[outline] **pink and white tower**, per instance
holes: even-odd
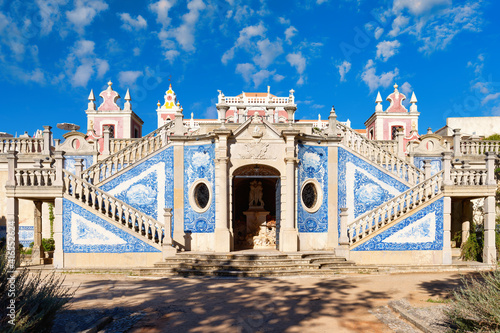
[[[382,104],[382,99],[379,92],[377,95],[375,111],[369,119],[365,123],[368,138],[374,140],[396,140],[397,134],[401,130],[406,141],[418,134],[418,119],[420,114],[417,109],[417,100],[414,92],[410,101],[411,104],[409,112],[402,103],[407,98],[404,94],[398,91],[398,85],[394,84],[394,92],[390,94],[386,99],[390,101],[390,105],[384,112]]]
[[[174,120],[176,112],[180,110],[181,106],[177,99],[176,95],[172,88],[172,86],[170,83],[169,88],[165,93],[164,98],[165,101],[163,105],[158,101],[157,107],[158,128],[162,126],[168,122]]]
[[[98,94],[104,100],[96,111],[95,98],[92,89],[89,96],[88,110],[86,110],[87,118],[87,135],[91,138],[103,137],[104,126],[108,126],[110,133],[110,138],[140,138],[142,135],[142,128],[143,122],[141,118],[132,111],[131,100],[130,94],[128,88],[125,97],[124,109],[122,110],[115,102],[121,97],[117,92],[112,89],[112,82],[109,80],[107,89]]]

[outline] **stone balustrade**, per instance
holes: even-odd
[[[29,168],[25,168],[21,169],[16,167],[15,172],[15,186],[52,186],[55,180],[56,176],[56,169]]]
[[[168,141],[167,130],[172,126],[172,122],[171,122],[161,127],[142,138],[137,140],[111,155],[88,168],[82,172],[81,177],[91,183],[96,184],[100,182],[132,164],[144,158],[150,154],[167,145]]]
[[[164,233],[164,225],[153,218],[137,210],[131,206],[103,191],[82,179],[81,179],[64,169],[63,183],[64,181],[64,193],[85,204],[89,209],[89,211],[95,210],[107,216],[118,225],[133,231],[149,244],[157,246],[161,245]]]
[[[484,140],[460,140],[460,151],[462,155],[482,155],[488,152],[492,152],[497,154],[500,153],[500,141]]]
[[[337,128],[343,137],[343,144],[373,162],[377,164],[391,173],[411,184],[417,184],[424,180],[424,172],[410,163],[409,163],[395,154],[383,148],[375,141],[370,140],[361,135],[350,128],[337,122]]]
[[[450,172],[451,184],[459,186],[477,186],[486,185],[488,173],[487,175],[487,169],[451,169]]]
[[[359,241],[369,235],[376,232],[381,228],[395,221],[404,214],[442,193],[443,175],[443,170],[433,176],[376,208],[362,215],[356,219],[347,226],[347,231],[349,238],[349,244],[351,245]]]
[[[0,153],[6,153],[9,151],[15,151],[21,154],[41,154],[44,150],[44,138],[2,138],[0,141]]]
[[[114,139],[110,139],[110,146],[109,148],[110,154],[114,154],[132,144],[142,139],[138,138],[130,138],[126,139],[122,138],[118,139],[112,138]]]
[[[395,140],[376,140],[375,142],[383,149],[390,152],[390,153],[397,154],[398,150],[398,142]]]

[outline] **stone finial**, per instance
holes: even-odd
[[[94,93],[92,88],[88,98],[89,101],[88,106],[88,110],[96,110],[95,99]]]
[[[157,105],[158,109],[161,107],[161,104],[159,100],[158,99]]]
[[[333,104],[328,118],[328,125],[329,123],[328,130],[328,135],[329,137],[333,137],[337,136],[337,132],[336,124],[337,118],[334,107]]]
[[[100,93],[99,96],[103,98],[103,103],[99,106],[98,110],[103,111],[121,111],[120,107],[116,104],[116,102],[120,97],[118,93],[112,89],[112,83],[110,80],[108,83],[108,88]]]
[[[411,105],[410,108],[410,112],[418,112],[417,104],[415,103],[417,103],[417,99],[414,92],[413,91],[412,96],[410,101]]]
[[[428,127],[427,132],[427,134],[432,134],[433,133],[431,127]]]
[[[130,92],[129,94],[129,90],[128,88],[125,96],[126,103],[125,101],[124,108],[124,110],[132,110],[131,107],[131,102],[130,104],[131,99]]]
[[[379,91],[376,98],[376,104],[375,111],[377,112],[381,112],[383,111],[382,100],[380,93]]]
[[[398,88],[398,86],[396,82],[393,87],[394,87],[394,92],[399,92],[397,88]]]

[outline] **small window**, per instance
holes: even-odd
[[[205,209],[209,203],[210,195],[209,189],[205,183],[200,183],[195,186],[194,193],[193,193],[196,205],[201,209]]]
[[[115,125],[111,124],[104,124],[103,127],[103,134],[104,132],[104,126],[108,126],[110,135],[109,137],[111,138],[115,138]]]
[[[392,129],[392,140],[396,140],[397,136],[397,134],[399,131],[403,131],[403,127],[401,126],[393,126]]]
[[[314,183],[311,182],[304,185],[302,192],[302,200],[304,204],[307,208],[311,209],[316,205],[317,199],[317,192],[316,187]]]

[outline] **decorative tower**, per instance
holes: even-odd
[[[158,128],[162,126],[168,122],[174,120],[177,112],[179,109],[177,98],[175,93],[172,88],[172,86],[170,83],[169,88],[165,93],[164,98],[165,102],[162,106],[158,101],[157,115],[158,123]]]
[[[103,130],[104,126],[108,126],[110,131],[110,138],[138,138],[142,136],[142,126],[144,121],[132,111],[131,99],[129,89],[126,94],[125,99],[126,100],[123,111],[116,103],[120,96],[117,92],[113,90],[111,81],[109,81],[107,89],[98,94],[103,100],[101,104],[96,110],[94,101],[96,100],[92,89],[89,96],[88,110],[86,110],[87,118],[87,134],[89,139],[99,138],[103,136]]]
[[[402,131],[406,139],[418,133],[418,120],[419,114],[415,103],[417,102],[414,92],[410,104],[411,102],[410,113],[402,103],[407,98],[403,93],[399,92],[397,83],[394,86],[394,92],[389,95],[386,100],[390,102],[390,106],[383,112],[382,99],[379,93],[377,94],[375,111],[369,119],[365,123],[368,138],[375,140],[396,140],[398,131]]]

